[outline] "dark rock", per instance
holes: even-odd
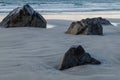
[[[108,21],[108,20],[101,17],[96,17],[98,18],[90,18],[80,20],[82,21],[89,24],[93,22],[94,23],[99,23],[103,25],[111,25],[110,21]]]
[[[90,35],[103,35],[103,29],[102,24],[106,25],[110,25],[111,23],[107,20],[100,17],[96,18],[93,18],[89,19],[91,18],[84,19],[80,20],[82,21],[72,22],[70,26],[66,32],[66,33],[71,34],[77,35],[81,34]]]
[[[46,28],[47,21],[46,23],[46,21],[38,12],[34,11],[32,7],[31,8],[28,4],[26,5],[22,6],[24,7],[19,7],[10,12],[8,16],[4,18],[0,24],[1,27],[9,28],[10,27],[35,27]]]
[[[59,68],[59,70],[62,70],[70,68],[76,66],[88,64],[101,64],[101,62],[91,57],[89,53],[86,53],[82,46],[80,45],[78,46],[74,46],[69,49],[65,54],[62,62]]]

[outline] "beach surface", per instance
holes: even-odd
[[[43,15],[47,21],[48,25],[47,24],[47,29],[39,28],[20,27],[18,28],[0,28],[0,80],[119,80],[120,78],[120,26],[120,14],[116,13],[105,13],[99,12],[101,13],[96,13],[90,12],[92,13],[63,14],[59,14]],[[90,35],[92,36],[82,35],[75,35],[65,34],[65,32],[68,28],[72,21],[75,21],[80,20],[86,18],[91,18],[93,17],[100,17],[107,18],[114,25],[112,26],[103,26],[104,32],[104,36]],[[58,68],[65,53],[72,45],[82,45],[86,51],[90,53],[92,57],[93,57],[101,61],[103,63],[100,65],[89,65],[77,66],[63,71],[59,71]],[[1,21],[5,16],[0,16]]]

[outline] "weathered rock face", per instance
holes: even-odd
[[[70,48],[65,54],[62,62],[60,65],[59,70],[62,70],[70,68],[76,66],[87,64],[101,64],[101,62],[91,57],[89,53],[86,53],[82,46],[80,44],[79,46],[75,46]]]
[[[46,20],[37,12],[33,10],[33,8],[28,5],[24,5],[23,7],[19,7],[15,9],[11,12],[10,12],[8,16],[4,18],[2,22],[1,21],[0,26],[7,28],[12,27],[35,27],[46,28],[46,24],[47,24]]]
[[[111,23],[107,20],[100,17],[98,18],[94,18],[88,19],[90,18],[84,19],[80,20],[82,21],[72,22],[70,26],[66,32],[66,33],[76,35],[80,34],[91,35],[103,35],[103,29],[102,24],[107,25],[111,25]]]
[[[108,20],[101,17],[96,17],[98,18],[90,18],[80,20],[88,24],[93,23],[99,23],[103,25],[111,25],[110,21],[108,21]]]

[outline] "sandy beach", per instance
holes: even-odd
[[[55,19],[68,20],[75,20],[73,21],[80,20],[86,18],[100,17],[107,18],[114,18],[119,19],[120,17],[120,13],[118,12],[80,12],[78,13],[72,13],[68,14],[70,13],[67,13],[63,14],[65,13],[57,14],[43,15],[46,19]]]
[[[120,78],[120,70],[119,72],[120,66],[120,14],[116,13],[96,13],[88,12],[90,13],[64,14],[59,14],[43,15],[44,17],[47,21],[48,25],[47,24],[48,29],[36,28],[22,28],[24,27],[16,28],[1,28],[0,31],[0,80],[119,80]],[[63,33],[68,29],[68,28],[71,22],[74,21],[80,20],[86,18],[91,18],[94,17],[101,17],[106,18],[113,23],[114,26],[103,26],[104,32],[104,36],[100,36],[94,35],[90,36],[84,35],[72,35]],[[102,64],[100,65],[87,65],[79,66],[68,69],[64,71],[59,71],[58,68],[59,65],[65,52],[73,45],[79,45],[79,44],[83,46],[87,52],[88,52],[94,57],[102,62]],[[0,16],[1,20],[6,16]]]

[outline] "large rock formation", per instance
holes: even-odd
[[[70,68],[76,66],[87,64],[101,64],[101,62],[91,57],[89,53],[86,53],[82,46],[80,45],[78,46],[74,46],[69,49],[65,54],[62,62],[59,67],[59,70],[62,70]]]
[[[46,24],[47,24],[46,20],[37,12],[34,10],[33,10],[32,6],[31,8],[28,4],[26,5],[22,6],[24,7],[19,7],[10,12],[8,16],[4,18],[0,24],[1,27],[9,28],[10,27],[35,27],[46,28]]]
[[[92,35],[103,35],[103,29],[102,24],[107,25],[111,25],[111,23],[107,20],[100,17],[96,18],[93,18],[89,19],[91,18],[84,19],[80,20],[82,21],[72,22],[70,26],[66,32],[66,33],[71,34],[78,35],[79,34]]]

